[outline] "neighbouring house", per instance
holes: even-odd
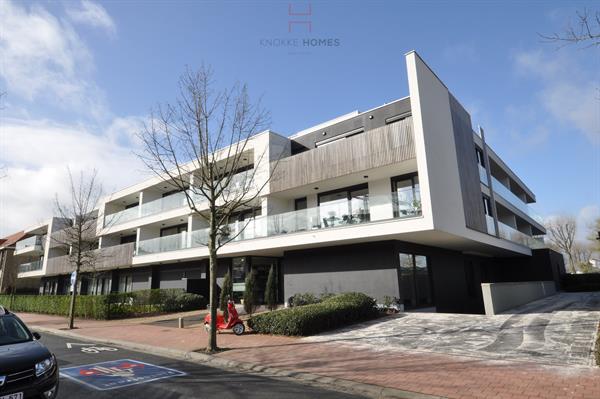
[[[25,233],[21,231],[0,239],[0,294],[7,294],[11,293],[16,289],[17,275],[17,264],[14,255],[15,247],[17,242],[24,237]]]
[[[442,312],[484,313],[481,282],[551,280],[558,281],[565,268],[561,256],[545,247],[543,237],[546,231],[529,206],[536,201],[535,194],[486,142],[483,129],[473,129],[470,114],[415,51],[407,53],[408,96],[362,112],[355,111],[287,136],[268,130],[254,135],[243,153],[246,164],[232,184],[232,190],[249,170],[256,169],[259,180],[271,178],[253,202],[230,220],[229,233],[237,237],[221,249],[217,283],[231,270],[235,292],[242,293],[246,275],[252,270],[256,271],[260,299],[271,267],[276,269],[281,302],[298,293],[362,291],[382,301],[386,296],[398,298],[405,308],[433,307]],[[97,230],[102,261],[96,266],[96,273],[83,278],[78,288],[84,295],[155,288],[179,288],[208,296],[206,221],[191,214],[182,192],[175,192],[159,178],[152,178],[106,196],[98,209],[100,216]],[[26,231],[26,236],[17,242],[19,278],[37,282],[41,294],[68,293],[70,268],[67,248],[52,248],[48,235],[56,233],[56,218]],[[259,188],[265,180],[255,183]]]

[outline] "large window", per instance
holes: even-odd
[[[404,175],[392,178],[392,190],[394,206],[394,217],[404,217],[417,216],[421,214],[421,200],[420,195],[418,175],[414,174]]]
[[[482,166],[483,167],[485,167],[485,164],[483,152],[481,149],[477,148],[475,149],[476,153],[476,157],[478,164]]]
[[[482,198],[483,199],[483,203],[485,215],[492,216],[493,216],[491,205],[490,198],[484,195]]]
[[[121,292],[131,292],[132,290],[132,276],[131,272],[126,274],[120,274],[119,277],[119,282],[118,291]]]
[[[369,220],[368,185],[355,186],[319,194],[318,198],[320,217],[324,227],[331,227],[341,225],[365,222]]]
[[[427,257],[420,255],[405,253],[400,253],[400,282],[401,300],[406,308],[412,308],[429,306],[433,306],[433,295]]]

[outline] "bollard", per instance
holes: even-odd
[[[179,324],[179,328],[184,328],[184,319],[180,317],[178,320]]]

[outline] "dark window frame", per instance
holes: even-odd
[[[321,204],[321,196],[329,195],[338,193],[346,191],[347,193],[347,200],[351,200],[351,192],[366,189],[368,190],[368,183],[363,183],[356,185],[342,188],[328,191],[320,193],[319,192],[317,198],[319,207]]]
[[[294,201],[294,209],[295,211],[299,210],[303,210],[308,208],[308,203],[306,195],[305,197],[297,198]],[[304,202],[304,208],[300,208],[299,209],[298,204],[302,202]]]
[[[165,227],[160,229],[160,237],[164,237],[163,233],[165,229],[166,230],[176,228],[178,229],[177,233],[171,235],[179,234],[184,231],[188,232],[187,231],[188,224],[186,223],[182,223],[182,224]],[[180,230],[181,228],[185,228],[185,230]]]
[[[395,185],[396,182],[410,180],[414,197],[415,192],[415,177],[418,178],[418,172],[412,172],[406,174],[394,176],[390,178],[391,190],[392,194],[397,192],[397,188]],[[399,211],[396,203],[394,203],[393,210],[394,214],[394,218],[399,217]],[[419,186],[420,191],[420,181],[418,182]]]

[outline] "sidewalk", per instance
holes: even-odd
[[[297,338],[248,334],[238,337],[230,333],[221,333],[218,346],[229,349],[215,356],[220,359],[256,364],[275,369],[312,374],[419,393],[454,398],[600,398],[600,368],[566,366],[552,366],[530,363],[486,360],[480,358],[408,351],[402,352],[377,351],[364,348],[349,350],[347,346],[339,345],[334,342],[311,342]],[[177,350],[187,352],[204,350],[208,336],[200,324],[181,329],[150,324],[162,318],[152,318],[108,321],[77,320],[75,333],[89,339],[110,339]],[[57,329],[64,328],[67,321],[62,317],[28,314],[18,314],[29,325]]]

